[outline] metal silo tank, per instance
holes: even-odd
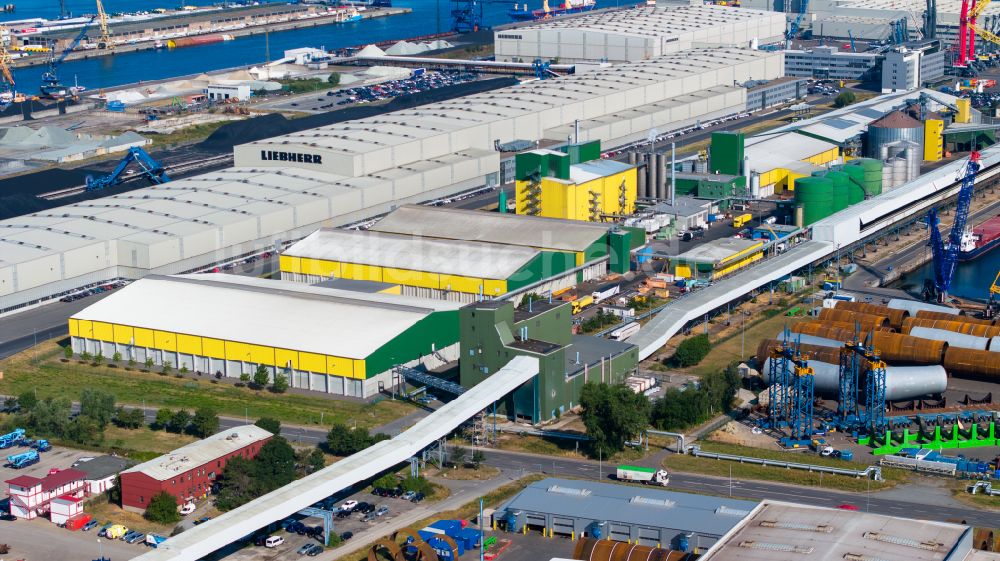
[[[882,147],[902,141],[908,141],[916,143],[923,148],[923,123],[901,111],[894,111],[868,125],[866,139],[866,155],[873,158],[881,156]]]
[[[647,179],[646,182],[646,190],[650,198],[655,198],[657,193],[656,185],[657,183],[657,179],[655,163],[655,155],[651,154],[647,154],[645,159],[647,167],[646,172]]]
[[[895,186],[894,183],[894,178],[892,172],[891,161],[885,162],[881,172],[881,183],[884,188],[888,190]]]
[[[912,181],[920,176],[922,159],[923,158],[922,149],[920,145],[908,141],[901,144],[905,145],[904,157],[906,161],[907,175],[907,182]]]
[[[656,160],[658,181],[657,186],[657,197],[664,200],[668,199],[668,188],[669,176],[667,172],[667,158],[666,154],[656,154]]]
[[[807,226],[833,213],[833,181],[824,177],[804,177],[795,180],[795,197],[796,203],[802,205],[803,213],[803,225]]]
[[[826,178],[830,179],[833,183],[833,197],[832,202],[834,213],[846,209],[850,203],[850,189],[852,185],[850,178],[845,172],[832,170],[826,173]]]
[[[866,196],[871,197],[881,194],[883,187],[883,164],[881,160],[865,158],[858,158],[850,162],[850,164],[860,166],[864,171],[864,183],[861,185],[865,192]]]
[[[646,175],[645,170],[639,169],[637,172],[637,198],[650,198],[647,190]]]
[[[897,187],[901,186],[907,182],[907,163],[905,158],[898,157],[891,159],[892,176],[893,186]]]

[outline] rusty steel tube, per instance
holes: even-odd
[[[996,321],[992,320],[973,318],[963,315],[955,315],[942,312],[931,311],[925,310],[921,310],[916,313],[914,317],[922,319],[953,321],[983,325],[987,325],[991,326],[996,325]]]
[[[837,301],[834,309],[851,311],[874,315],[887,317],[889,321],[890,326],[898,330],[901,327],[904,319],[910,316],[908,311],[900,309],[895,309],[880,305],[860,302]]]
[[[599,540],[591,538],[583,538],[578,541],[575,549],[573,558],[580,561],[679,561],[688,557],[688,553],[659,548],[609,540]]]
[[[808,355],[809,359],[832,363],[839,363],[839,348],[811,343],[800,343],[798,348],[802,353]],[[780,347],[783,345],[781,341],[774,339],[765,339],[758,345],[757,356],[758,364],[763,364],[765,360],[771,356],[771,351]]]
[[[790,330],[795,333],[815,336],[833,340],[845,342],[851,340],[855,337],[855,331],[852,325],[852,328],[843,327],[840,322],[800,322],[790,326]],[[865,337],[868,332],[863,330],[860,336]]]
[[[945,352],[944,367],[950,375],[957,376],[986,377],[992,378],[1000,376],[1000,355],[992,351],[968,349],[952,347]]]
[[[984,325],[953,320],[925,319],[916,317],[912,317],[904,320],[902,331],[905,334],[909,334],[912,329],[916,327],[924,327],[944,330],[971,335],[978,337],[990,338],[996,336],[1000,336],[1000,326]]]
[[[929,365],[942,363],[944,353],[948,346],[946,341],[923,338],[900,334],[881,331],[873,331],[872,336],[872,343],[887,363],[894,364]],[[791,326],[791,332],[814,336],[840,342],[845,342],[855,339],[854,329],[849,330],[819,322],[802,322]],[[861,331],[860,336],[862,340],[866,340],[869,332]]]
[[[860,324],[862,328],[869,327],[875,328],[880,327],[890,327],[888,318],[884,316],[863,313],[840,309],[823,308],[820,312],[819,319],[822,321],[832,321],[845,322],[852,325],[856,323]]]

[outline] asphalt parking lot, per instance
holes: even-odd
[[[39,463],[20,469],[15,469],[7,466],[7,457],[23,453],[29,450],[29,447],[15,446],[0,451],[3,459],[3,464],[0,468],[0,482],[22,475],[28,475],[41,478],[47,475],[50,469],[69,469],[73,463],[84,457],[94,457],[100,455],[99,453],[92,453],[60,447],[54,447],[49,451],[40,453]]]

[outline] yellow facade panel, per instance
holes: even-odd
[[[162,350],[171,351],[177,351],[176,342],[176,333],[154,330],[154,347]]]
[[[924,145],[924,155],[923,159],[927,161],[938,161],[942,159],[944,151],[943,136],[944,122],[939,119],[927,119],[925,122]]]
[[[226,359],[225,344],[223,340],[204,337],[201,339],[202,351],[205,356],[221,359]]]
[[[820,166],[835,160],[839,157],[838,148],[834,147],[802,160],[805,162],[815,165]]]
[[[297,273],[301,273],[301,261],[299,257],[284,255],[279,255],[279,268],[281,272]]]
[[[202,338],[198,336],[194,336],[183,334],[177,334],[177,351],[181,353],[198,355],[202,355]]]
[[[121,344],[126,344],[131,345],[133,342],[134,331],[131,326],[127,326],[115,324],[113,327],[114,331],[114,342]]]
[[[675,276],[682,278],[691,278],[691,268],[687,265],[676,265],[675,270]]]
[[[441,289],[473,294],[479,294],[483,283],[481,280],[468,277],[453,275],[440,275]]]
[[[763,252],[758,251],[757,253],[752,254],[737,262],[735,262],[725,267],[717,269],[713,272],[713,279],[727,275],[737,270],[747,266],[763,258]]]
[[[149,329],[135,327],[134,330],[135,345],[142,347],[151,348],[155,346],[154,341],[154,335],[153,330]]]
[[[340,262],[306,258],[300,258],[300,265],[301,273],[304,274],[326,277],[336,277],[338,278],[342,276],[341,272],[342,266]]]
[[[68,329],[70,336],[79,336],[79,323],[77,319],[70,318],[68,321]]]
[[[327,373],[327,358],[323,355],[305,352],[299,352],[299,364],[301,370],[309,371],[319,373]]]
[[[298,352],[285,349],[275,348],[274,351],[275,361],[275,365],[281,368],[286,368],[290,366],[294,369],[299,369]]]
[[[484,295],[489,296],[495,296],[505,294],[507,291],[507,281],[505,280],[484,279]]]
[[[250,362],[251,358],[249,345],[242,343],[230,341],[225,341],[225,353],[227,361],[228,360]]]
[[[382,282],[382,272],[381,267],[361,264],[349,263],[343,263],[341,266],[341,277],[349,279]]]
[[[274,349],[272,347],[256,345],[248,345],[250,350],[251,357],[250,361],[259,364],[274,365],[275,363]]]
[[[360,360],[356,359],[357,360],[353,360],[353,367],[354,377],[362,380],[366,379],[366,364],[365,360],[361,359]]]
[[[93,339],[110,342],[114,340],[113,329],[113,325],[108,323],[93,321]]]
[[[440,275],[437,273],[432,273],[412,270],[382,267],[382,282],[418,287],[436,289],[440,288]]]
[[[737,261],[742,259],[751,253],[760,251],[760,249],[763,245],[763,242],[761,242],[752,246],[748,248],[723,259],[718,263],[721,265],[725,265],[733,261]]]
[[[333,356],[326,356],[326,370],[327,374],[337,375],[344,377],[354,377],[354,369],[351,359]]]
[[[88,320],[78,320],[79,330],[79,336],[84,338],[93,339],[93,325],[92,321]]]

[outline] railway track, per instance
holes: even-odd
[[[233,154],[224,154],[196,160],[185,161],[174,164],[167,164],[166,169],[169,176],[183,176],[203,168],[223,166],[232,164]],[[74,196],[86,192],[86,185],[81,185],[37,195],[40,198],[51,201]],[[143,176],[138,174],[125,177],[120,184],[126,184],[143,180]]]

